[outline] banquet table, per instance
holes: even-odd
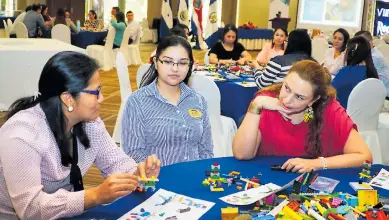
[[[0,111],[6,111],[15,100],[27,96],[31,96],[38,91],[38,83],[40,75],[45,64],[55,54],[62,51],[75,51],[86,54],[86,50],[52,39],[28,39],[0,38]]]
[[[273,41],[272,40],[273,34],[273,30],[271,29],[252,29],[238,28],[238,42],[242,44],[245,48],[247,50],[261,50],[263,47],[265,43]],[[221,36],[223,32],[223,28],[219,28],[215,38],[213,38],[209,41],[207,41],[209,48],[210,48],[215,44],[216,44],[221,37]]]
[[[239,161],[231,157],[217,158],[175,164],[162,167],[157,188],[161,188],[167,190],[194,198],[216,203],[201,219],[221,219],[221,208],[232,206],[220,200],[218,198],[234,193],[238,191],[235,185],[229,187],[223,185],[225,192],[210,192],[209,187],[203,187],[201,183],[206,178],[205,174],[205,170],[210,170],[212,164],[217,161],[220,165],[220,174],[227,174],[232,171],[236,171],[241,172],[241,177],[251,177],[261,173],[260,180],[261,184],[272,183],[282,186],[286,184],[298,176],[298,174],[279,171],[273,171],[270,169],[271,165],[281,165],[289,158],[285,157],[257,157],[249,161]],[[88,219],[103,220],[117,219],[150,197],[154,193],[150,192],[135,192],[108,205],[102,206],[98,206],[87,211],[80,216],[71,219],[86,220]],[[348,182],[354,182],[359,180],[359,173],[363,168],[345,168],[347,169],[325,170],[318,171],[319,175],[341,181],[333,192],[346,192],[356,194],[350,186]],[[381,197],[389,197],[389,191],[380,188],[376,188]],[[379,172],[381,168],[389,169],[381,165],[373,165],[371,171],[374,173]]]
[[[95,44],[101,44],[106,37],[108,33],[108,31],[95,31],[97,32],[91,31],[83,31],[83,30],[76,34],[71,34],[71,44],[78,47],[86,49],[88,47],[87,46]]]

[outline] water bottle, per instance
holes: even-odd
[[[76,20],[78,21],[76,23],[78,32],[79,32],[81,27],[80,26],[80,20]]]

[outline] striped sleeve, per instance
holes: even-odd
[[[203,133],[201,137],[199,149],[199,155],[200,159],[204,159],[213,158],[213,147],[214,149],[213,143],[211,129],[210,121],[208,116],[207,109],[208,109],[206,100],[201,96],[201,102],[203,103],[203,107],[202,111],[204,116],[203,123]]]
[[[133,95],[129,96],[123,114],[122,125],[121,146],[125,153],[133,158],[137,163],[144,161],[148,155],[145,144],[144,130],[144,126],[141,112],[141,107],[139,103]]]
[[[281,65],[277,63],[272,60],[270,60],[266,67],[265,71],[259,70],[255,73],[255,81],[258,88],[261,89],[265,87],[269,86],[278,81],[277,79],[280,74],[282,70],[282,69]]]

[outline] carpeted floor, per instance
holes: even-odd
[[[120,94],[119,83],[116,71],[116,69],[114,69],[105,72],[101,71],[100,74],[103,87],[104,85],[103,93],[104,97],[104,101],[101,107],[100,117],[102,118],[109,133],[112,135],[113,130],[115,125],[117,116],[120,106],[121,101]],[[88,188],[96,186],[100,184],[103,180],[100,171],[93,166],[89,170],[83,179],[85,187]],[[156,49],[156,44],[147,43],[149,44],[141,44],[140,48],[141,52],[142,61],[147,62],[151,53]],[[136,82],[136,72],[139,66],[128,66],[129,73],[131,86],[133,91],[137,89]],[[200,63],[203,63],[205,51],[197,50],[193,50],[194,56]],[[4,122],[4,117],[6,114],[6,112],[0,112],[0,127]],[[254,57],[257,55],[258,51],[250,51],[250,54]]]

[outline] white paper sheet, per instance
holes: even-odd
[[[190,220],[194,219],[198,219],[208,211],[215,203],[197,199],[192,198],[162,189],[159,189],[155,194],[141,204],[136,207],[129,212],[122,216],[119,220],[134,219],[147,220],[166,220],[185,219]],[[144,209],[143,213],[140,209]]]
[[[387,170],[383,169],[382,168],[378,175],[373,178],[370,182],[370,185],[386,189],[387,190],[389,190],[389,172]]]

